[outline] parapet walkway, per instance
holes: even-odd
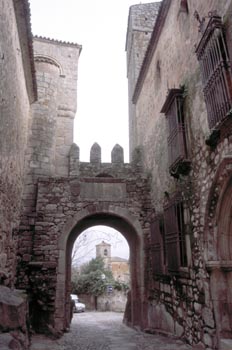
[[[64,335],[61,339],[55,341],[44,338],[40,336],[35,336],[32,343],[31,350],[192,350],[194,349],[181,341],[160,335],[152,335],[143,333],[129,328],[122,324],[122,314],[109,312],[87,312],[80,314],[74,314],[70,331]]]

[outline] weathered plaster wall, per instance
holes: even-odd
[[[24,49],[20,43],[19,35],[13,0],[0,0],[0,6],[1,10],[0,21],[1,40],[0,45],[0,115],[1,119],[0,128],[0,176],[1,176],[0,189],[0,282],[2,277],[7,285],[13,285],[15,274],[15,259],[17,238],[14,233],[18,227],[22,191],[24,175],[24,162],[28,133],[28,122],[30,118],[30,95],[33,96],[33,91],[28,90],[23,61],[23,55]],[[24,28],[26,19],[23,19],[20,26]],[[21,40],[28,40],[26,34]]]

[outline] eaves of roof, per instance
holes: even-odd
[[[64,41],[51,38],[40,36],[36,36],[38,35],[34,36],[34,40],[35,39],[39,41],[54,43],[54,44],[66,46],[79,48],[78,49],[80,50],[81,53],[82,47],[82,46],[76,43],[70,42],[68,42]]]
[[[123,262],[128,263],[128,260],[120,257],[115,256],[117,257],[111,257],[111,261],[112,263],[115,262]]]
[[[154,53],[156,49],[165,21],[166,18],[171,4],[171,0],[163,0],[161,4],[157,18],[154,27],[143,61],[137,81],[132,99],[132,102],[135,104],[137,101],[139,96],[149,67]]]

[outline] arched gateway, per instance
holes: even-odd
[[[71,253],[74,241],[87,228],[97,225],[105,225],[117,229],[127,239],[130,249],[131,283],[130,304],[124,320],[129,324],[142,328],[146,327],[146,303],[147,299],[145,286],[146,256],[146,244],[149,239],[152,208],[150,196],[149,179],[142,171],[139,160],[134,161],[130,164],[123,164],[123,149],[117,145],[112,152],[112,163],[101,163],[100,148],[96,143],[91,150],[90,163],[79,163],[79,150],[76,145],[72,145],[69,156],[69,175],[64,177],[45,176],[37,179],[37,189],[35,201],[35,211],[33,215],[29,212],[27,220],[31,222],[30,233],[23,228],[21,233],[20,252],[22,258],[19,266],[18,283],[20,287],[28,290],[30,294],[30,312],[32,320],[32,324],[36,330],[44,332],[48,331],[56,333],[62,332],[69,326],[70,320],[71,264]],[[27,238],[31,238],[30,245]]]
[[[85,229],[95,225],[107,225],[121,232],[127,240],[130,248],[131,278],[131,315],[127,315],[127,321],[132,324],[140,326],[143,311],[141,308],[141,297],[144,293],[143,288],[143,258],[142,254],[143,250],[143,233],[141,225],[137,218],[130,214],[129,210],[112,205],[106,205],[102,207],[101,203],[97,203],[92,207],[83,209],[68,221],[65,226],[62,234],[60,237],[58,245],[59,252],[56,297],[56,302],[55,325],[56,329],[62,329],[69,325],[69,311],[70,307],[69,303],[71,271],[71,253],[73,245],[76,239]]]

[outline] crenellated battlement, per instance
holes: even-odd
[[[74,142],[70,148],[69,157],[69,176],[104,177],[113,177],[118,178],[130,174],[133,172],[140,173],[142,169],[141,163],[140,159],[135,157],[131,163],[124,163],[124,150],[118,143],[114,146],[111,152],[111,162],[101,162],[101,148],[97,142],[93,144],[90,150],[90,162],[80,162],[80,149]]]

